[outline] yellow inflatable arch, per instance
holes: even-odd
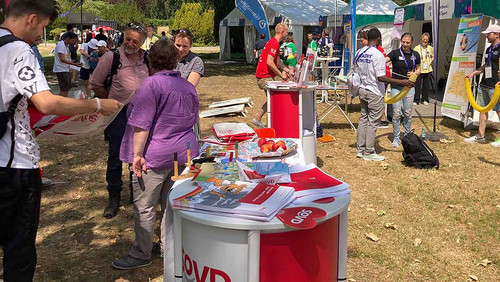
[[[399,101],[404,97],[405,97],[411,88],[405,86],[396,96],[392,97],[390,96],[390,92],[387,96],[387,93],[384,98],[384,102],[388,104],[393,104]],[[418,75],[414,74],[412,74],[409,79],[410,81],[415,82],[417,79]]]
[[[469,102],[474,109],[481,113],[486,113],[492,109],[496,104],[498,101],[500,97],[500,85],[496,84],[494,94],[491,99],[489,104],[483,107],[480,106],[476,101],[473,95],[471,87],[471,82],[469,78],[465,76],[465,89]]]

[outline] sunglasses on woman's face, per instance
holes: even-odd
[[[145,31],[144,30],[140,25],[136,25],[136,24],[132,22],[128,24],[127,23],[127,27],[135,30],[141,32]]]

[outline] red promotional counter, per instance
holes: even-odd
[[[274,81],[266,83],[268,90],[267,100],[268,120],[268,126],[275,129],[276,137],[285,138],[298,138],[301,140],[305,157],[305,164],[316,163],[316,114],[315,91],[316,85],[310,85],[300,88],[290,83]]]
[[[319,220],[316,227],[306,230],[298,230],[285,226],[277,217],[268,222],[264,222],[205,214],[178,210],[174,210],[173,224],[174,244],[174,275],[164,275],[164,281],[251,282],[282,282],[298,281],[305,282],[346,281],[347,240],[347,210],[350,200],[350,195],[338,197],[331,203],[311,203],[306,207],[317,207],[326,211],[326,216]],[[189,180],[177,181],[168,199],[171,205],[174,199],[195,189],[196,185]],[[166,254],[164,259],[165,269],[169,262]]]

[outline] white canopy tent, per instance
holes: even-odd
[[[394,20],[394,9],[400,6],[389,0],[358,0],[356,7],[356,36],[360,30],[375,27],[379,29],[382,35],[382,46],[386,51],[387,53],[392,50],[391,45],[391,37]],[[335,18],[334,14],[329,14],[328,19],[328,26],[338,26],[342,23],[337,18],[337,25],[335,25]],[[351,14],[351,10],[350,6],[346,6],[346,7],[338,11],[338,15],[342,16]]]
[[[273,26],[280,20],[289,25],[289,31],[294,32],[294,39],[298,46],[298,50],[301,50],[304,33],[304,26],[318,26],[319,16],[326,16],[335,13],[335,2],[337,2],[337,8],[340,9],[348,5],[340,0],[259,0],[264,8],[269,26]],[[220,23],[219,28],[220,54],[219,59],[224,60],[230,59],[231,55],[230,44],[230,27],[240,26],[244,26],[244,36],[246,60],[249,63],[254,60],[253,49],[258,35],[256,30],[248,19],[235,7]]]

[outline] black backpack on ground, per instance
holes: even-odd
[[[404,148],[403,155],[404,161],[407,166],[410,166],[423,169],[429,169],[434,168],[439,169],[439,161],[437,157],[434,153],[432,149],[417,135],[412,131],[404,136],[402,140],[403,150]]]

